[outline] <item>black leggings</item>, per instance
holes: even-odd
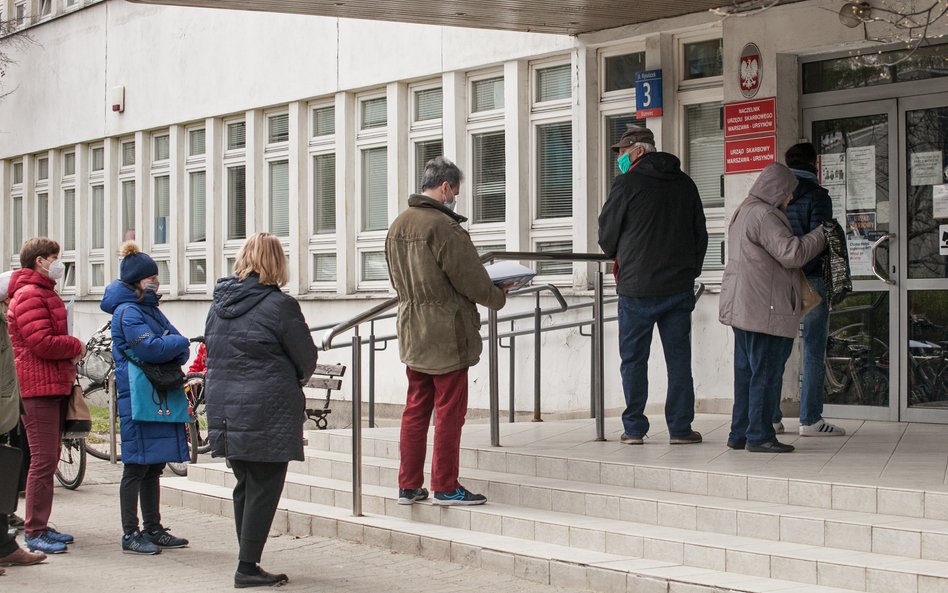
[[[166,464],[160,463],[149,465],[125,464],[120,487],[120,500],[121,516],[123,531],[127,535],[138,531],[139,525],[137,510],[139,501],[141,505],[143,526],[145,531],[153,531],[161,529],[159,506],[160,498],[160,491],[159,478]]]
[[[229,460],[237,481],[233,494],[235,523],[239,545],[239,561],[259,563],[283,488],[288,466],[286,462],[276,463]]]

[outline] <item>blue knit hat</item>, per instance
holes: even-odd
[[[120,265],[120,279],[127,284],[134,284],[144,279],[158,274],[158,267],[155,261],[147,254],[140,251],[136,243],[132,241],[127,241],[122,246],[120,250],[120,254],[122,258]]]

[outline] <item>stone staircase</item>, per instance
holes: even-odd
[[[426,501],[409,506],[397,505],[398,433],[382,429],[363,432],[363,517],[351,517],[351,437],[347,431],[308,432],[307,460],[291,465],[274,529],[291,534],[336,537],[407,553],[479,567],[568,588],[629,593],[815,592],[948,593],[948,492],[818,481],[635,463],[633,454],[621,461],[598,459],[584,450],[547,452],[539,448],[461,446],[462,481],[470,490],[488,495],[489,504],[475,507],[438,507]],[[164,502],[232,517],[230,498],[234,477],[222,462],[191,465],[187,478],[162,479]]]

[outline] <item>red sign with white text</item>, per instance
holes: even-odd
[[[729,104],[724,105],[724,138],[731,138],[756,134],[772,134],[776,133],[775,118],[775,98],[766,98],[768,99],[755,100]]]
[[[771,164],[777,162],[776,147],[776,135],[762,136],[764,137],[725,141],[725,174],[743,173],[759,171]]]

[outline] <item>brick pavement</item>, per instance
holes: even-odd
[[[69,553],[51,556],[44,564],[31,567],[7,567],[5,576],[0,576],[0,592],[35,591],[93,591],[97,593],[125,592],[135,590],[161,593],[181,590],[183,586],[205,593],[233,590],[233,572],[236,565],[236,540],[232,520],[178,507],[162,506],[163,522],[174,534],[190,538],[191,548],[165,551],[157,556],[135,556],[121,553],[119,539],[121,533],[117,493],[122,468],[90,458],[84,483],[74,492],[57,487],[51,523],[76,537]],[[434,561],[368,546],[314,536],[298,537],[284,535],[270,538],[261,564],[268,570],[288,573],[291,582],[280,591],[330,591],[336,593],[415,593],[419,591],[522,593],[569,593],[574,590],[524,581],[511,576],[445,562]]]

